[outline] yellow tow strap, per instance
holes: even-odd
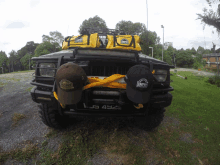
[[[103,80],[98,78],[88,78],[88,79],[90,83],[90,84],[87,85],[83,87],[83,90],[85,90],[92,87],[104,87],[115,88],[119,88],[126,89],[126,84],[122,84],[117,82],[114,82],[114,81],[119,79],[125,77],[125,75],[117,74],[113,74],[115,75],[111,75],[111,76],[104,79]],[[58,99],[58,97],[55,91],[53,93],[55,98],[56,98],[57,101]],[[65,105],[62,105],[60,102],[61,107],[64,108],[65,108]]]
[[[138,104],[138,106],[134,106],[136,105],[133,106],[137,109],[143,108],[143,104]]]
[[[83,90],[93,87],[102,87],[117,88],[121,88],[126,89],[126,84],[122,84],[117,82],[114,82],[114,81],[119,79],[125,77],[125,75],[115,74],[113,75],[112,75],[109,77],[102,80],[103,79],[95,78],[88,78],[90,83],[91,84],[89,84],[85,86],[84,86]]]

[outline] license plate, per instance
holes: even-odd
[[[77,108],[88,109],[104,110],[121,110],[121,107],[116,105],[94,105],[87,107],[85,103],[83,103],[83,105]]]

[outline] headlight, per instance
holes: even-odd
[[[155,73],[153,75],[156,79],[158,82],[165,82],[167,77],[167,70],[163,70],[157,69],[159,70],[155,69]]]
[[[53,77],[55,76],[55,70],[51,69],[47,69],[50,68],[55,68],[55,64],[53,63],[40,63],[39,67],[40,66],[39,72],[40,70],[40,76]],[[46,69],[43,69],[44,68]]]

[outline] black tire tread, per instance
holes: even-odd
[[[165,108],[160,108],[162,109],[157,109],[157,110],[155,109],[149,112],[147,116],[139,118],[136,118],[136,124],[140,127],[147,131],[151,131],[153,130],[160,125],[163,120],[164,116]]]
[[[59,129],[59,130],[63,129],[67,127],[69,123],[68,122],[68,118],[64,116],[61,116],[56,109],[53,108],[48,106],[47,104],[42,104],[38,106],[40,108],[39,115],[43,123],[48,126],[55,129]]]

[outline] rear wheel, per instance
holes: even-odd
[[[153,130],[160,125],[163,120],[164,116],[165,108],[160,108],[162,109],[152,109],[147,113],[149,114],[143,117],[135,117],[135,121],[137,126],[147,131],[151,131]]]
[[[41,104],[40,106],[39,104],[40,112],[39,110],[40,116],[40,117],[45,125],[46,125],[52,128],[57,129],[63,129],[68,127],[70,123],[70,119],[66,116],[61,116],[58,112],[58,110],[53,108],[54,107],[49,107],[49,105],[47,104]]]

